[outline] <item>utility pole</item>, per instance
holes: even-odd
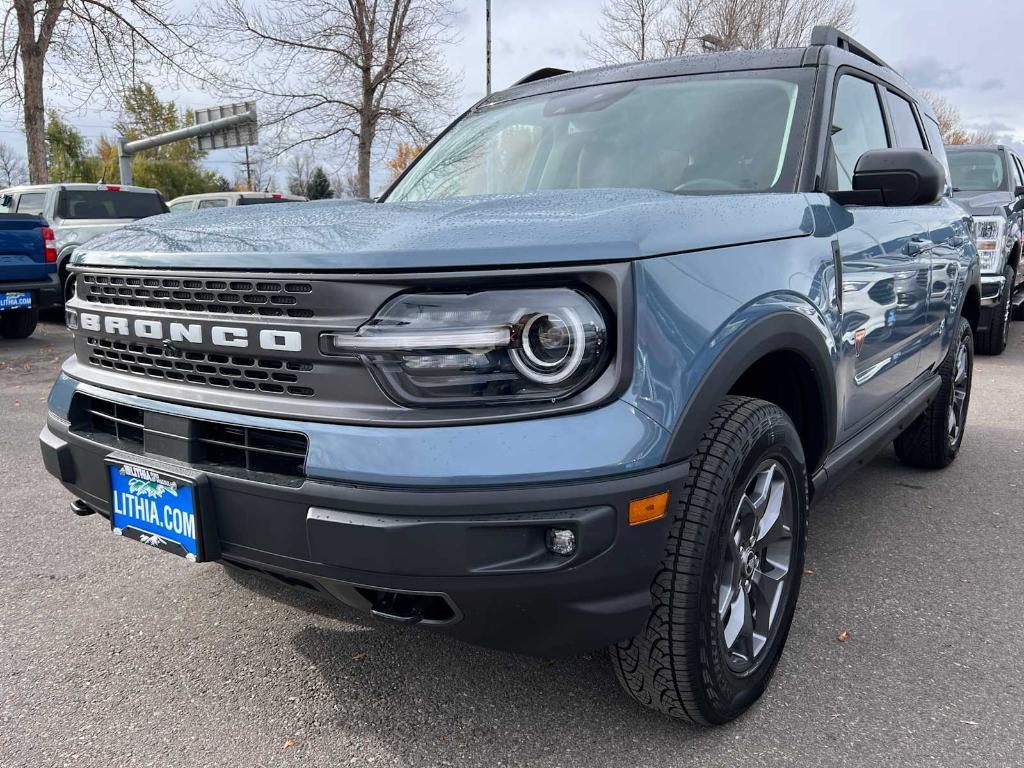
[[[486,0],[486,95],[490,97],[492,90],[491,68],[492,66],[491,29],[491,0]]]
[[[244,147],[245,153],[245,164],[247,183],[247,191],[253,191],[252,183],[251,168],[248,145]]]

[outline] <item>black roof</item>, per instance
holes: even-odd
[[[837,30],[818,26],[812,35],[812,44],[806,47],[693,54],[603,67],[536,78],[542,69],[524,78],[525,82],[495,93],[480,104],[491,104],[523,97],[588,86],[674,76],[791,68],[830,66],[849,66],[885,80],[911,96],[915,92],[902,77],[866,48]],[[931,107],[919,99],[923,112],[932,116]]]

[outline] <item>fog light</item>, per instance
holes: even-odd
[[[66,327],[71,330],[78,330],[79,327],[78,314],[77,310],[68,308],[69,309],[65,309],[65,317]]]
[[[546,539],[547,547],[552,553],[564,556],[571,556],[576,550],[576,537],[572,530],[564,529],[551,528],[547,530]]]

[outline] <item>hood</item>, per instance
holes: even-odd
[[[1013,199],[1008,191],[963,191],[954,193],[954,199],[967,209],[970,214],[977,216],[1006,216],[1006,206],[1010,204]]]
[[[335,201],[211,209],[183,215],[165,215],[147,218],[92,241],[72,257],[75,264],[102,266],[200,267],[209,269],[354,270],[465,268],[593,261],[612,261],[809,235],[814,222],[807,198],[800,194],[756,194],[717,196],[684,196],[645,190],[566,190],[412,203],[382,203]]]

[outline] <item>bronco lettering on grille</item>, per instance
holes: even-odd
[[[87,312],[80,312],[79,317],[80,327],[84,330],[170,342],[186,342],[196,344],[207,342],[215,346],[237,349],[247,349],[251,347],[267,350],[298,352],[302,349],[301,333],[295,331],[272,329],[261,329],[255,339],[250,338],[248,329],[244,327],[215,325],[209,327],[209,339],[205,338],[204,327],[197,323],[167,322],[150,319],[133,319]]]

